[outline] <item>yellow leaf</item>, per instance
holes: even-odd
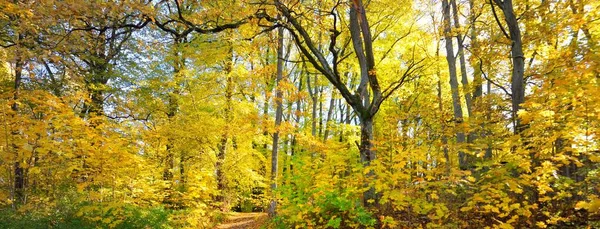
[[[538,228],[545,228],[548,226],[543,222],[537,222],[536,224]]]

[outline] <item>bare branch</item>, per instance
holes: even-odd
[[[492,80],[484,73],[482,65],[483,61],[480,60],[479,65],[479,67],[482,73],[482,76],[492,84],[499,88],[503,91],[508,95],[511,97],[512,97],[512,93],[509,92],[506,88]]]
[[[491,1],[495,1],[502,10],[502,6],[503,7],[500,1],[498,0],[490,0],[490,3],[495,20],[503,33],[507,39],[511,40],[511,38],[506,31],[500,21],[495,10],[494,3]]]

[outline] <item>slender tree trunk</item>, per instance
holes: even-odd
[[[347,125],[350,125],[352,120],[353,111],[351,106],[347,103],[344,104],[345,108],[345,116],[342,122]],[[354,81],[352,77],[350,77],[350,72],[347,72],[346,75],[349,79],[349,87],[352,88],[354,87]],[[340,141],[342,141],[343,131],[340,138]],[[346,66],[349,68],[349,65]]]
[[[228,211],[229,209],[228,201],[225,196],[225,194],[227,191],[226,183],[226,179],[223,166],[226,159],[227,151],[227,145],[229,141],[230,135],[230,126],[229,126],[232,121],[233,113],[232,101],[233,93],[233,79],[231,73],[233,66],[232,60],[233,56],[233,49],[234,48],[230,47],[224,69],[224,73],[226,78],[225,99],[226,106],[224,112],[224,117],[226,122],[224,131],[222,135],[219,143],[218,148],[217,158],[215,166],[216,172],[217,188],[220,193],[217,199],[217,201],[221,202],[221,211]]]
[[[465,103],[467,110],[467,114],[470,118],[473,114],[473,108],[472,95],[471,97],[472,90],[469,86],[469,83],[467,75],[467,70],[464,49],[464,45],[463,34],[457,32],[456,39],[457,37],[458,53],[460,67],[461,79],[463,94],[465,98]],[[451,5],[453,14],[454,26],[457,30],[460,29],[459,13],[457,5],[456,0],[450,0]],[[475,160],[474,156],[466,154],[464,157],[464,163],[463,167],[472,168],[472,164],[476,161]],[[471,132],[466,136],[466,140],[470,147],[475,140],[477,135],[475,132]],[[475,24],[471,25],[474,26]]]
[[[265,99],[263,109],[263,136],[266,140],[267,139],[269,135],[268,128],[266,120],[269,118],[269,114],[270,102],[271,96],[269,95],[272,91],[273,79],[269,74],[265,82],[265,92],[264,90]],[[268,145],[266,141],[265,141],[263,145],[263,149],[266,154],[268,151]],[[268,57],[270,56],[270,46],[266,46],[266,52],[265,56]],[[269,58],[265,58],[264,66],[269,66]],[[265,170],[266,172],[266,167]]]
[[[460,68],[461,77],[461,81],[463,88],[463,93],[465,97],[466,107],[469,116],[472,112],[472,102],[471,91],[469,85],[467,74],[466,62],[464,53],[463,38],[461,33],[457,33],[456,37],[457,39],[458,53]],[[456,0],[449,0],[452,8],[452,12],[454,22],[454,26],[456,29],[460,29],[459,14],[456,2]]]
[[[451,33],[450,6],[447,0],[443,0],[442,3],[443,10],[444,32],[445,39],[446,57],[449,69],[453,108],[454,114],[454,118],[457,125],[462,123],[463,119],[463,115],[458,86],[458,82],[456,70],[456,60],[454,55],[454,51]],[[467,167],[465,154],[463,151],[459,151],[459,167],[464,170]],[[465,135],[460,129],[456,134],[457,143],[460,144],[465,142]]]
[[[346,109],[347,113],[346,111],[345,121],[344,121],[346,125],[350,125],[352,120],[352,113],[350,105],[346,104]]]
[[[186,186],[186,180],[187,182],[185,171],[185,160],[186,162],[185,154],[182,152],[180,155],[179,165],[179,169],[181,186],[184,190]]]
[[[323,94],[324,96],[323,89],[325,87],[320,87],[320,89],[318,92],[318,105],[319,109],[318,110],[318,117],[319,115],[318,121],[319,119],[318,126],[318,135],[319,137],[323,136],[323,127],[324,123],[323,108]]]
[[[311,79],[310,75],[307,75],[307,89],[311,98],[312,104],[311,125],[311,134],[314,138],[315,137],[317,133],[317,109],[318,103],[317,90],[318,92],[317,85],[317,78],[315,75],[315,80],[314,84],[316,85],[311,85]]]
[[[522,104],[525,100],[524,61],[524,56],[522,48],[522,44],[521,31],[513,7],[512,0],[494,0],[503,12],[508,29],[508,38],[512,41],[511,48],[512,69],[511,80],[512,108],[512,114],[514,122],[514,131],[516,135],[521,134],[528,126],[523,124],[518,116],[518,112],[521,108]],[[539,165],[540,167],[540,161],[537,159],[536,152],[530,148],[528,139],[523,139],[523,147],[530,151],[530,156],[532,163],[532,173],[534,173]],[[538,206],[542,207],[539,202],[539,193],[536,187],[530,187],[528,188],[531,195],[529,201],[532,204],[538,204]],[[532,218],[531,225],[536,225],[537,218],[540,214],[536,213]],[[500,24],[501,29],[506,33],[502,25]]]
[[[472,103],[475,104],[471,111],[475,110],[477,111],[481,111],[482,106],[482,101],[480,101],[483,95],[483,87],[482,70],[483,64],[481,58],[472,58],[470,62],[473,69],[473,80],[474,88],[473,92]],[[470,13],[469,20],[471,24],[470,34],[471,44],[471,51],[475,53],[479,52],[479,43],[477,38],[478,30],[476,23],[476,18],[475,5],[474,0],[469,0]],[[482,131],[478,132],[474,132],[470,134],[469,139],[471,142],[475,142],[479,137],[485,137],[485,132],[486,124],[484,120],[480,126]],[[486,149],[486,152],[483,159],[487,160],[491,159],[491,154],[487,154],[489,150]],[[474,113],[471,113],[469,115],[473,117]]]
[[[296,128],[291,140],[290,159],[290,174],[293,175],[294,169],[294,156],[296,152],[297,148],[297,131],[298,131],[301,124],[301,120],[302,114],[301,116],[302,106],[302,99],[297,99],[296,104],[296,108],[295,112],[293,112],[296,117],[295,120],[296,120],[295,125]],[[303,87],[303,82],[302,80],[303,76],[302,71],[299,75],[298,84],[298,91],[302,93]]]
[[[474,59],[471,63],[473,70],[473,82],[475,88],[473,92],[473,101],[476,101],[477,99],[482,97],[483,93],[483,87],[482,68],[483,64],[481,58],[471,58]],[[477,38],[478,32],[479,34],[478,28],[476,22],[475,1],[476,0],[469,0],[470,14],[470,18],[469,18],[471,25],[470,33],[471,45],[471,52],[479,52],[479,42]]]
[[[446,124],[444,123],[440,126],[442,127],[441,136],[442,145],[444,158],[446,160],[445,165],[446,163],[446,172],[449,176],[449,174],[451,170],[451,162],[449,154],[447,144],[448,144],[447,135],[446,137],[445,132]],[[443,106],[442,88],[441,71],[438,64],[436,68],[437,76],[438,74],[437,91],[437,95],[439,111],[439,114],[442,118],[444,113]],[[440,57],[439,56],[439,54],[440,44],[438,40],[436,51],[436,58]]]
[[[288,166],[290,162],[289,159],[289,153],[288,155],[289,149],[290,137],[291,136],[286,134],[282,136],[280,134],[280,141],[283,140],[281,148],[281,150],[279,153],[279,155],[283,154],[283,161],[282,166],[280,165],[279,167],[282,167],[282,174],[281,172],[282,180],[282,185],[285,185],[286,179],[284,178],[288,177],[288,171],[289,173]],[[282,120],[286,120],[285,116]]]
[[[514,12],[512,0],[494,0],[503,12],[508,29],[509,37],[512,41],[511,48],[512,67],[511,82],[512,104],[512,114],[515,121],[515,127],[514,129],[516,134],[521,133],[526,127],[521,121],[518,116],[518,112],[521,108],[521,104],[525,101],[524,62],[524,56],[522,48],[522,44],[521,31],[516,16]]]
[[[334,92],[332,88],[331,94],[331,98],[330,98],[328,110],[327,115],[325,130],[323,136],[323,141],[326,141],[328,137],[329,133],[331,129],[331,125],[333,112],[335,108],[335,103]]]
[[[485,156],[486,158],[491,159],[493,156],[493,152],[492,143],[491,139],[488,138],[487,143],[488,141]],[[488,105],[486,111],[486,116],[487,120],[491,120],[491,117],[492,109],[491,105]],[[488,80],[487,83],[487,95],[490,95],[491,93],[491,81]],[[487,134],[491,136],[491,131],[486,131]]]
[[[14,174],[14,201],[13,206],[16,206],[16,204],[21,204],[25,202],[25,169],[21,166],[21,162],[23,162],[23,158],[21,158],[20,150],[17,144],[13,143],[12,147],[15,153]],[[11,108],[15,115],[18,115],[19,107],[18,103],[20,86],[22,81],[22,76],[23,64],[22,59],[18,58],[15,62],[15,72],[14,85],[13,102]],[[13,131],[11,134],[15,136],[20,134],[17,131]]]
[[[517,112],[521,109],[521,105],[524,101],[524,97],[525,87],[523,75],[524,69],[524,60],[521,45],[520,38],[518,42],[513,42],[513,47],[511,52],[513,57],[513,69],[511,83],[512,98],[513,116],[515,120],[515,132],[520,133],[527,127],[522,124]]]
[[[272,197],[269,209],[269,214],[272,216],[276,215],[276,207],[277,203],[276,196],[275,192],[277,188],[278,160],[278,148],[279,134],[280,134],[278,129],[281,123],[282,119],[283,111],[282,104],[283,94],[281,86],[281,82],[283,78],[283,59],[282,61],[283,53],[283,28],[279,27],[278,30],[277,68],[276,86],[276,107],[275,124],[276,130],[273,136],[273,144],[271,160],[271,187]]]
[[[344,138],[344,128],[343,126],[345,119],[346,114],[345,113],[349,112],[345,109],[346,107],[341,99],[338,100],[339,119],[339,125],[340,123],[339,132],[339,142],[343,142]]]

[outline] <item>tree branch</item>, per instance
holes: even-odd
[[[500,0],[490,0],[490,2],[492,10],[495,20],[503,33],[507,39],[511,40],[511,38],[506,31],[502,25],[499,19],[495,10],[494,3],[491,1],[495,1],[502,10],[502,6],[503,7],[499,1]]]

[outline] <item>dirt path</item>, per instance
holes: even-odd
[[[264,225],[268,218],[268,215],[265,213],[235,213],[229,217],[224,223],[216,227],[216,229],[260,229]]]

